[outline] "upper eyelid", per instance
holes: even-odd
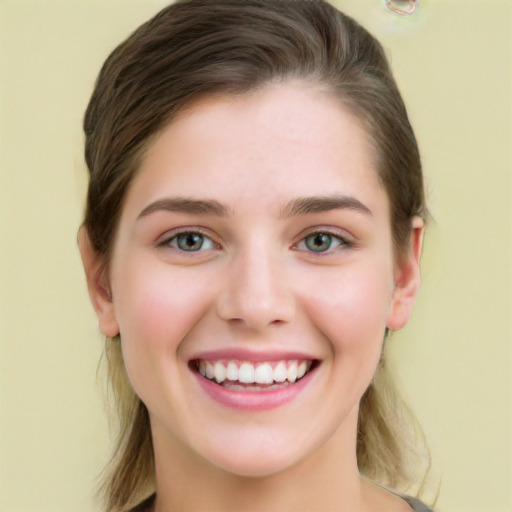
[[[293,250],[304,252],[315,257],[326,257],[331,256],[340,250],[357,247],[356,242],[353,237],[346,233],[340,233],[340,230],[332,227],[328,228],[315,227],[307,232],[306,234],[302,234],[298,241],[293,244],[291,248]],[[316,252],[311,250],[299,248],[298,247],[301,243],[306,244],[305,239],[316,234],[326,234],[338,239],[340,243],[339,246],[322,251]]]
[[[163,244],[180,235],[190,233],[196,233],[211,239],[211,240],[218,245],[221,245],[216,239],[215,235],[212,235],[210,231],[204,228],[196,226],[184,226],[176,228],[170,229],[166,231],[161,235],[157,239],[157,244]]]
[[[355,237],[351,233],[344,229],[332,226],[314,226],[314,227],[303,230],[297,238],[296,244],[303,240],[309,236],[316,234],[327,234],[338,238],[347,242],[355,242]]]
[[[172,251],[174,255],[185,256],[188,258],[204,258],[216,251],[220,250],[223,248],[214,238],[209,235],[204,233],[196,228],[197,229],[179,229],[173,233],[164,234],[161,240],[157,241],[156,246],[157,249],[168,250]],[[198,250],[193,250],[189,251],[182,249],[178,246],[177,237],[187,234],[192,234],[198,234],[207,239],[212,243],[213,247],[207,248],[202,247]],[[171,242],[176,241],[175,244]]]
[[[220,247],[224,247],[224,242],[217,234],[212,234],[209,229],[198,226],[194,226],[182,226],[170,229],[158,237],[156,241],[157,245],[164,245],[170,241],[180,235],[188,233],[197,233],[209,238],[216,245]],[[299,243],[309,236],[316,234],[323,233],[337,238],[346,244],[354,244],[355,242],[354,236],[342,228],[331,226],[315,226],[304,230],[297,236],[296,241],[291,244],[292,247],[296,247]]]

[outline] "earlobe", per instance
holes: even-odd
[[[88,289],[92,304],[97,315],[101,332],[108,337],[116,337],[119,333],[119,326],[116,317],[109,284],[107,276],[100,257],[93,247],[90,240],[89,235],[85,226],[81,226],[78,233],[78,243],[85,272],[87,281]]]
[[[422,219],[418,217],[413,217],[412,224],[411,239],[408,254],[397,267],[395,275],[395,286],[393,292],[390,310],[388,316],[387,323],[387,327],[392,330],[397,330],[405,326],[409,319],[420,285],[420,261],[424,229],[424,223]]]

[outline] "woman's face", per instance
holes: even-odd
[[[355,446],[358,402],[371,380],[379,360],[385,327],[398,328],[406,321],[410,307],[406,291],[417,266],[413,256],[398,268],[393,253],[388,199],[374,169],[368,138],[358,122],[334,97],[310,88],[290,84],[270,87],[240,98],[224,97],[198,101],[162,131],[146,153],[140,169],[127,193],[113,250],[109,278],[110,296],[100,310],[100,325],[107,336],[120,332],[125,365],[134,389],[149,409],[156,452],[178,452],[242,476],[271,474],[316,454],[322,446],[343,449],[352,456]]]

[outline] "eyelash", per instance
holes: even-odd
[[[181,231],[176,232],[157,245],[160,247],[170,247],[182,253],[191,254],[202,252],[203,248],[204,241],[207,240],[211,246],[205,250],[220,249],[220,245],[214,242],[212,238],[204,233],[200,229],[194,228],[196,229],[188,229]],[[189,250],[183,249],[179,247],[179,238],[184,236],[198,236],[202,238],[203,242],[198,250]]]
[[[294,247],[297,250],[303,250],[316,256],[320,256],[330,254],[336,251],[351,248],[354,244],[354,243],[338,233],[328,229],[318,229],[320,230],[313,231],[302,237]],[[324,250],[316,251],[313,249],[307,247],[307,239],[314,237],[319,237],[324,236],[329,237],[330,241],[328,247]],[[333,242],[337,245],[332,246]]]
[[[313,255],[320,256],[352,247],[354,243],[341,235],[330,230],[326,229],[313,231],[302,237],[297,244],[293,245],[294,250],[304,251]],[[173,234],[157,245],[160,247],[170,247],[182,253],[193,254],[208,250],[218,249],[222,246],[213,241],[213,239],[198,229],[187,229]],[[185,236],[199,236],[202,241],[201,246],[196,250],[188,250],[184,249],[179,246],[179,238]],[[307,246],[307,239],[314,237],[322,237],[320,236],[329,237],[329,242],[326,249],[317,251]],[[203,248],[205,241],[210,247]],[[333,242],[335,245],[333,248]]]

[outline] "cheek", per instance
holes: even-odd
[[[149,375],[154,375],[155,368],[163,368],[167,371],[174,370],[180,355],[180,346],[186,335],[202,316],[209,305],[210,300],[207,296],[200,276],[194,275],[184,269],[178,272],[171,272],[166,265],[131,265],[127,263],[119,272],[116,279],[117,287],[113,287],[115,312],[119,325],[126,367],[133,384]],[[131,271],[132,267],[138,270]]]
[[[375,353],[379,357],[391,299],[391,282],[386,272],[379,272],[378,268],[370,269],[361,268],[348,272],[330,276],[324,282],[324,287],[315,286],[314,293],[304,296],[311,319],[331,343],[331,348],[334,354],[342,356],[345,361],[350,358],[359,359],[358,364],[364,364],[365,358],[375,359]]]
[[[318,286],[311,288],[314,292],[303,296],[303,305],[313,329],[321,332],[331,353],[325,360],[328,378],[327,388],[334,391],[327,403],[327,415],[337,409],[340,422],[359,401],[370,384],[380,360],[388,310],[390,305],[391,289],[391,281],[387,272],[379,272],[375,266],[351,267],[350,272],[334,272],[328,277],[316,282],[324,291]]]

